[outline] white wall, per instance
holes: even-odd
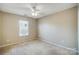
[[[44,17],[38,20],[38,22],[39,28],[38,26],[39,37],[40,39],[48,42],[57,44],[65,47],[73,49],[77,49],[77,40],[76,36],[77,32],[77,10],[75,6],[74,8],[68,9],[57,13],[52,15],[50,15],[46,17]]]

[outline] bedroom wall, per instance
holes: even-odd
[[[16,43],[22,42],[30,40],[36,39],[36,20],[35,20],[31,18],[21,16],[7,13],[3,12],[2,13],[3,19],[1,20],[3,20],[2,24],[3,30],[2,28],[3,35],[3,39],[5,41],[1,44],[4,45]],[[29,35],[25,37],[20,37],[19,34],[19,20],[24,20],[29,21]],[[1,41],[0,40],[0,42],[1,42]]]
[[[0,46],[2,42],[1,43],[2,39],[2,13],[0,13]]]
[[[38,19],[38,31],[39,35],[38,35],[40,39],[49,43],[53,44],[53,43],[67,48],[72,49],[77,49],[77,36],[76,38],[77,34],[77,9],[78,8],[74,7],[60,12],[58,12],[56,13],[42,18]]]
[[[79,5],[78,5],[78,52],[79,52]],[[79,54],[79,53],[78,53]]]

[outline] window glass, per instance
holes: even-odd
[[[25,36],[29,35],[28,28],[28,21],[20,20],[19,23],[19,36]]]

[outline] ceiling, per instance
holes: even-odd
[[[0,10],[6,12],[15,14],[19,15],[26,16],[34,18],[40,18],[54,13],[65,10],[66,9],[71,8],[77,5],[74,3],[0,3]],[[34,6],[38,7],[36,8],[39,9],[39,15],[37,16],[33,16],[32,13],[31,8]]]

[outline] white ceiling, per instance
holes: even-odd
[[[71,8],[75,6],[77,5],[74,3],[38,3],[36,6],[40,11],[38,16],[34,16],[33,17],[32,12],[30,8],[33,8],[31,7],[35,4],[33,3],[0,3],[0,10],[6,12],[20,15],[25,16],[31,17],[34,18],[38,18],[52,14],[57,12],[62,11],[66,9]]]

